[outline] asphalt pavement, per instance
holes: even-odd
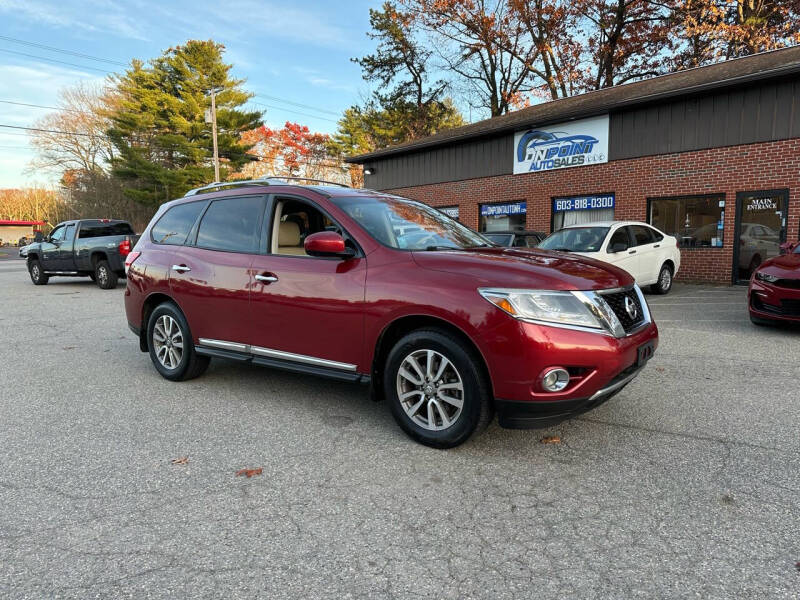
[[[644,372],[618,396],[593,412],[544,431],[511,431],[495,425],[457,450],[437,451],[413,443],[397,428],[384,403],[372,403],[363,387],[216,360],[200,379],[178,384],[160,378],[126,326],[122,304],[124,280],[117,290],[101,291],[87,279],[52,279],[48,286],[33,287],[20,259],[0,262],[0,598],[738,598],[799,598],[800,582],[800,332],[754,327],[747,319],[744,289],[679,285],[666,297],[647,296],[661,331],[661,347]],[[260,476],[236,476],[244,468],[262,468]],[[544,436],[560,436],[560,444],[539,443]]]

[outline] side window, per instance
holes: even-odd
[[[152,241],[159,244],[176,245],[181,245],[185,243],[186,238],[191,230],[197,218],[205,205],[205,201],[197,201],[175,206],[169,209],[159,220],[154,226],[151,231],[151,235]]]
[[[344,235],[343,229],[315,207],[302,201],[290,198],[278,198],[276,202],[272,229],[270,253],[297,256],[307,256],[304,247],[305,238],[314,233],[325,231],[332,231]]]
[[[60,226],[53,230],[49,236],[51,240],[60,241],[64,240],[65,230],[65,226]]]
[[[660,233],[654,229],[650,228],[650,233],[653,239],[653,242],[659,242],[663,240],[664,236]]]
[[[624,244],[626,248],[630,246],[630,241],[628,231],[628,227],[620,227],[613,233],[611,238],[609,241],[607,248],[609,251],[617,244]]]
[[[527,237],[519,235],[516,235],[513,243],[513,247],[527,247]]]
[[[212,201],[202,218],[198,230],[196,243],[197,247],[219,250],[248,253],[255,253],[257,246],[259,217],[263,209],[263,198],[259,196],[245,196]]]
[[[649,244],[654,242],[651,236],[651,232],[650,228],[642,226],[635,225],[631,227],[634,238],[634,246],[639,246]]]
[[[71,241],[74,239],[76,226],[75,224],[71,224],[66,227],[66,230],[64,238],[65,241]]]

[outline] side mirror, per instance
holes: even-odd
[[[322,231],[309,235],[304,242],[304,248],[306,253],[311,256],[322,257],[336,257],[344,259],[351,258],[356,254],[353,248],[347,247],[344,239],[339,233],[328,231]]]
[[[614,253],[623,252],[627,250],[629,245],[623,242],[617,242],[612,245],[609,249],[609,253]]]

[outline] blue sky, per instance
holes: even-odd
[[[0,100],[52,106],[57,103],[59,89],[81,81],[103,81],[105,69],[117,70],[123,67],[13,42],[2,38],[11,38],[126,63],[133,58],[148,59],[159,55],[162,50],[190,39],[213,39],[226,45],[226,61],[234,64],[234,76],[248,79],[245,88],[261,96],[253,99],[258,110],[266,110],[265,123],[280,127],[287,119],[308,125],[312,130],[331,133],[335,128],[336,117],[342,110],[368,96],[370,89],[360,78],[360,68],[348,59],[370,52],[375,45],[365,35],[369,28],[368,8],[379,6],[381,1],[350,0],[346,2],[249,0],[234,0],[213,2],[122,0],[0,0]],[[33,155],[24,132],[0,128],[0,188],[52,182],[52,176],[26,170]],[[0,124],[29,126],[46,114],[47,110],[0,103]],[[304,104],[323,111],[296,106],[288,102]]]

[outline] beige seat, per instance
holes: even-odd
[[[282,254],[306,256],[306,253],[300,241],[300,229],[298,224],[292,221],[280,222],[278,237],[278,254]]]

